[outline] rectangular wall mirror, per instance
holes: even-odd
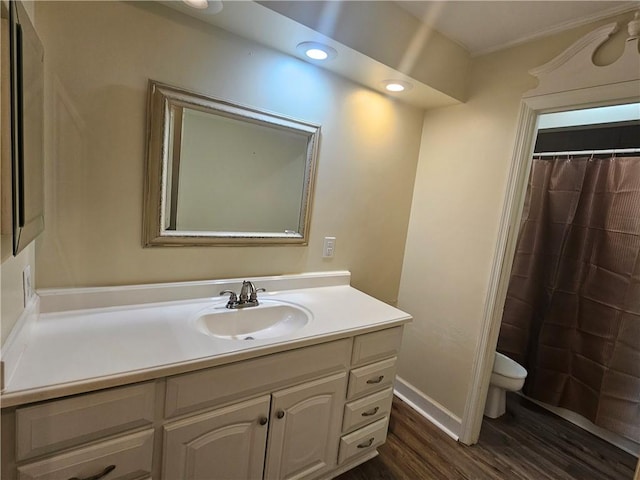
[[[307,244],[313,185],[320,128],[316,125],[238,105],[156,82],[149,81],[149,121],[143,233],[145,246],[204,245]]]

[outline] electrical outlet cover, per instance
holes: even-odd
[[[326,237],[324,238],[323,247],[323,258],[330,258],[334,256],[336,237]]]

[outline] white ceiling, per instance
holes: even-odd
[[[452,40],[460,44],[474,56],[487,53],[518,44],[542,36],[547,35],[613,15],[640,8],[640,1],[490,1],[486,0],[466,1],[409,1],[404,0],[395,2],[403,9]]]

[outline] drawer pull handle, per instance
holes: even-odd
[[[267,424],[268,422],[268,421],[267,417],[260,417],[259,422],[259,424],[263,426]]]
[[[375,415],[379,410],[379,407],[377,406],[374,408],[369,410],[362,413],[361,416],[366,417]]]
[[[282,419],[285,415],[285,412],[283,410],[279,410],[276,414],[276,416],[278,419]]]
[[[116,466],[117,465],[108,465],[102,472],[92,476],[83,478],[81,479],[78,477],[74,477],[67,479],[70,480],[98,480],[104,477],[114,470],[115,470]]]
[[[370,447],[373,443],[375,438],[373,437],[372,437],[367,441],[357,445],[357,448],[361,449]]]
[[[367,380],[366,384],[377,384],[381,382],[383,380],[384,376],[385,375],[381,375],[373,379]]]

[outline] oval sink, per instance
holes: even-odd
[[[294,332],[305,326],[311,320],[311,313],[302,307],[284,302],[269,300],[261,300],[260,305],[241,309],[228,309],[224,307],[218,307],[201,312],[196,321],[198,328],[204,333],[219,338],[233,340],[257,340],[284,336]]]

